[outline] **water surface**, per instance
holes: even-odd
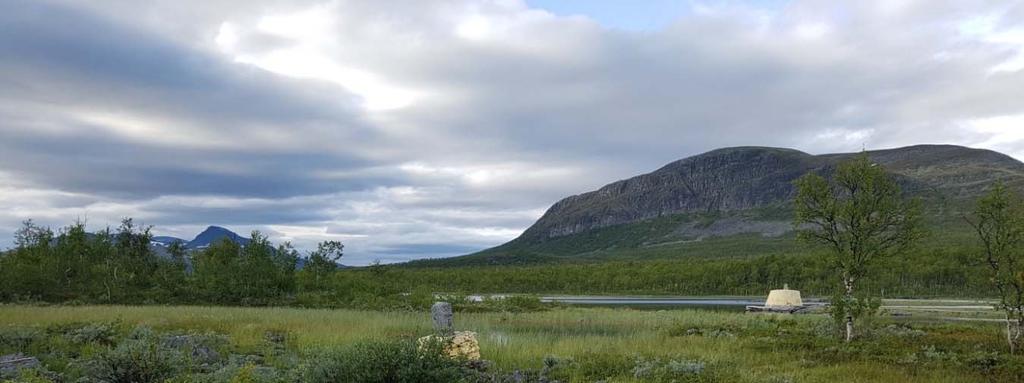
[[[751,298],[705,298],[683,297],[639,297],[617,296],[545,296],[540,298],[544,302],[554,302],[572,305],[589,306],[624,307],[642,309],[706,309],[736,311],[743,311],[748,305],[763,305],[766,300]]]

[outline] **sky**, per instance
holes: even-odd
[[[0,248],[11,246],[14,231],[27,219],[56,228],[81,219],[93,230],[116,225],[123,216],[154,227],[155,234],[191,238],[208,225],[221,225],[243,234],[255,229],[306,251],[325,239],[346,243],[344,263],[354,265],[466,254],[514,239],[558,199],[657,168],[672,161],[721,147],[747,145],[789,147],[812,153],[846,152],[927,143],[945,143],[997,150],[1024,160],[1024,4],[1020,1],[671,1],[439,0],[435,1],[325,0],[90,0],[0,0],[0,185]]]

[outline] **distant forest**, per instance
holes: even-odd
[[[189,251],[175,244],[159,255],[150,244],[150,227],[137,227],[131,219],[125,219],[118,228],[90,234],[82,223],[75,223],[56,231],[27,222],[15,235],[15,247],[0,254],[0,301],[9,302],[144,304],[288,305],[310,307],[343,307],[377,309],[421,309],[428,306],[436,293],[465,294],[486,293],[571,294],[761,295],[786,283],[804,291],[806,295],[828,296],[835,287],[824,255],[810,250],[731,258],[689,258],[526,265],[439,267],[415,267],[408,265],[378,265],[356,268],[339,268],[334,261],[341,256],[341,246],[324,246],[306,255],[305,267],[297,267],[301,254],[287,244],[275,245],[259,232],[253,232],[246,247],[226,239],[205,249]],[[964,237],[953,241],[929,241],[912,252],[879,262],[863,288],[884,297],[985,297],[991,294],[987,274],[973,242]]]

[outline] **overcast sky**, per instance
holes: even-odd
[[[96,231],[127,216],[155,227],[155,233],[190,238],[209,225],[222,225],[245,235],[255,228],[305,250],[325,238],[345,241],[347,265],[458,255],[496,245],[516,237],[558,199],[654,169],[670,161],[725,146],[751,145],[791,147],[815,154],[926,143],[949,143],[998,150],[1024,160],[1024,4],[1020,1],[753,1],[749,2],[655,1],[288,1],[260,0],[70,1],[0,0],[0,248],[11,246],[11,235],[26,218],[55,227],[83,218]]]

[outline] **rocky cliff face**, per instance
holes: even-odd
[[[609,226],[642,221],[662,216],[682,213],[739,211],[788,204],[795,195],[793,181],[808,172],[828,173],[837,163],[856,154],[833,154],[816,156],[790,149],[755,147],[737,147],[717,150],[671,163],[653,172],[613,183],[594,191],[566,198],[553,205],[535,224],[525,231],[520,240],[538,241],[571,235]],[[963,199],[976,196],[995,180],[1002,180],[1015,187],[1024,185],[1024,164],[1001,153],[955,146],[928,145],[869,152],[870,157],[898,177],[909,193],[937,195],[953,199]]]

